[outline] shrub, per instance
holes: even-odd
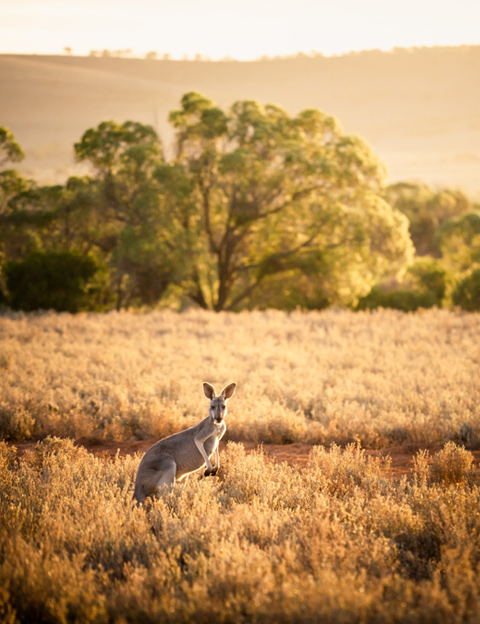
[[[471,312],[480,310],[480,268],[474,270],[457,284],[452,294],[452,300],[454,304],[459,306],[465,310]]]
[[[429,464],[430,456],[428,450],[424,449],[419,451],[413,460],[414,464],[413,475],[415,482],[420,485],[426,485],[430,477],[430,468]]]
[[[31,254],[21,261],[7,263],[5,269],[7,288],[9,293],[8,300],[9,305],[15,310],[31,311],[40,309],[62,311],[75,312],[88,307],[87,284],[94,276],[98,268],[94,259],[89,256],[84,257],[72,252],[42,252],[38,251]]]
[[[382,308],[388,308],[400,310],[404,312],[412,312],[422,308],[430,308],[439,303],[435,294],[429,291],[419,293],[412,290],[400,289],[391,290],[391,291],[384,290],[382,286],[374,286],[369,294],[362,298],[357,305],[357,310],[362,310]]]
[[[319,483],[323,482],[326,489],[330,494],[341,496],[354,494],[356,488],[361,487],[367,492],[388,469],[391,460],[387,457],[381,458],[374,458],[367,456],[359,443],[347,445],[343,452],[336,444],[332,444],[328,452],[323,446],[314,446],[309,457],[309,469]]]
[[[18,442],[32,437],[35,426],[35,418],[27,409],[15,409],[10,405],[0,403],[0,430],[2,438],[9,441]]]
[[[433,456],[430,472],[432,481],[437,483],[450,484],[458,484],[465,483],[471,474],[473,459],[473,455],[463,447],[458,446],[452,442],[447,442],[442,450],[437,453]]]
[[[422,257],[417,259],[408,270],[402,282],[393,288],[387,288],[381,285],[375,286],[368,295],[361,299],[357,307],[361,310],[368,309],[375,309],[379,307],[397,309],[406,312],[416,311],[420,308],[430,308],[434,306],[441,307],[446,291],[448,275],[440,261],[434,258]]]
[[[40,315],[10,313],[0,315],[0,436],[16,441],[51,436],[115,440],[161,438],[191,426],[205,417],[208,405],[201,389],[201,380],[237,381],[241,390],[232,401],[227,419],[229,440],[272,443],[347,444],[359,439],[365,448],[382,448],[397,443],[440,444],[452,439],[476,449],[480,442],[480,370],[478,366],[478,314],[462,314],[436,309],[408,315],[387,309],[368,314],[334,310],[304,313],[260,312],[221,315],[197,310],[179,314],[164,310],[145,314],[119,313],[74,315],[49,313]]]
[[[480,559],[479,488],[450,488],[445,483],[416,485],[402,480],[384,480],[381,463],[371,462],[357,447],[316,451],[308,468],[296,469],[267,461],[260,453],[245,453],[241,445],[229,444],[219,478],[190,478],[186,485],[167,490],[148,506],[137,508],[131,504],[133,480],[139,457],[108,459],[96,457],[66,441],[52,438],[38,445],[32,453],[16,458],[10,446],[0,443],[0,620],[11,623],[50,622],[111,622],[228,623],[357,622],[477,622],[480,605],[477,564]],[[332,496],[326,485],[336,483]]]

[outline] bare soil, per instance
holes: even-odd
[[[313,445],[308,444],[296,443],[282,445],[266,444],[257,445],[251,442],[242,442],[248,453],[260,448],[267,459],[277,462],[284,462],[293,467],[303,468],[306,464]],[[110,441],[94,443],[87,439],[80,438],[75,441],[76,445],[83,446],[90,452],[108,459],[112,459],[116,456],[122,457],[136,453],[141,454],[145,453],[157,440],[153,439],[138,441]],[[365,456],[380,457],[386,456],[391,458],[391,462],[388,475],[392,477],[410,476],[414,466],[414,458],[418,451],[427,448],[423,446],[410,444],[399,446],[395,446],[379,450],[365,450]],[[34,446],[36,442],[15,443],[20,455]],[[474,467],[480,467],[480,451],[471,451],[474,457]],[[438,451],[441,447],[428,447],[431,455]],[[226,442],[220,442],[220,452],[226,448]]]

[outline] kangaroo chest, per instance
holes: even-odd
[[[208,456],[214,451],[216,446],[218,442],[223,436],[226,430],[226,426],[224,422],[221,425],[217,427],[210,437],[204,442],[204,447],[206,452]]]

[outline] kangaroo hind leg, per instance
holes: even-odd
[[[176,474],[177,466],[175,460],[171,456],[166,456],[161,458],[158,477],[154,489],[156,494],[159,495],[165,486],[171,488],[175,485],[176,479]]]

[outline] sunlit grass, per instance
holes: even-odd
[[[48,438],[18,460],[10,447],[0,443],[0,617],[7,622],[316,622],[475,622],[480,609],[480,555],[479,476],[462,461],[468,451],[453,447],[432,459],[464,477],[454,485],[426,465],[421,478],[393,480],[386,477],[387,464],[365,456],[356,444],[346,450],[314,448],[306,467],[300,470],[266,460],[260,451],[246,454],[241,444],[228,443],[220,478],[191,479],[183,490],[165,491],[158,500],[139,508],[132,506],[133,478],[140,457],[106,460],[95,456],[65,440]]]
[[[259,451],[246,453],[241,443],[228,443],[218,478],[192,479],[139,508],[132,504],[133,484],[140,456],[110,459],[91,454],[70,440],[48,437],[20,456],[9,444],[0,443],[0,620],[7,622],[183,623],[406,622],[475,622],[480,610],[480,477],[464,444],[475,449],[479,440],[479,316],[434,310],[410,316],[390,311],[360,314],[332,311],[317,313],[263,313],[225,314],[160,312],[145,314],[3,316],[0,320],[0,424],[3,437],[12,441],[52,435],[104,439],[160,437],[195,423],[207,413],[201,383],[206,379],[220,388],[235,379],[239,389],[229,404],[228,431],[231,440],[316,443],[304,468],[271,462]],[[418,452],[411,478],[392,479],[387,458],[370,458],[356,439],[373,448],[404,441],[433,445],[446,442],[438,453]]]
[[[480,445],[480,315],[433,310],[407,315],[393,311],[359,313],[331,310],[306,313],[258,312],[220,315],[196,310],[181,314],[165,311],[146,314],[114,313],[71,316],[67,314],[9,315],[0,316],[0,437],[15,441],[43,438],[47,435],[123,440],[164,436],[196,423],[208,413],[201,383],[207,380],[219,388],[235,380],[239,389],[229,405],[228,434],[230,440],[279,443],[300,442],[343,445],[358,439],[368,449],[404,442],[436,444],[452,440],[474,449]]]

